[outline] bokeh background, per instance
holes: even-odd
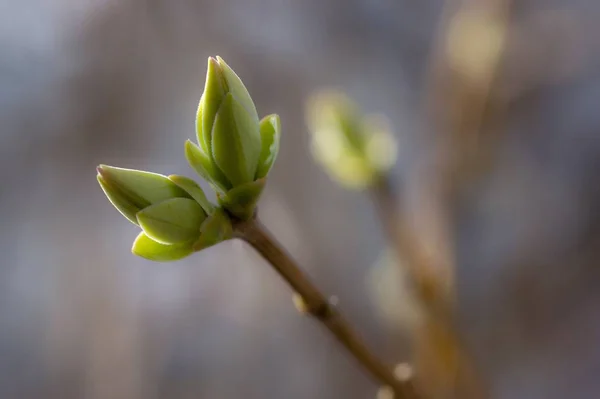
[[[308,94],[325,85],[346,90],[365,110],[387,114],[400,141],[399,161],[392,175],[397,187],[410,191],[412,171],[429,155],[431,132],[422,105],[428,82],[429,63],[444,5],[442,1],[378,0],[171,0],[70,1],[60,0],[0,0],[0,399],[374,398],[377,387],[319,325],[293,311],[289,290],[256,254],[240,242],[226,242],[175,264],[155,264],[135,257],[128,252],[137,229],[113,210],[95,181],[95,166],[100,163],[193,176],[183,157],[183,142],[194,137],[194,115],[203,85],[207,56],[219,54],[240,74],[252,94],[260,114],[280,113],[283,127],[282,149],[260,206],[263,221],[326,292],[338,295],[343,311],[383,359],[392,363],[407,359],[409,345],[405,325],[412,310],[401,292],[395,292],[377,261],[386,244],[368,196],[339,187],[311,160],[303,107]],[[463,336],[494,398],[591,398],[600,396],[600,58],[599,5],[591,0],[518,1],[510,6],[509,41],[497,86],[504,110],[491,166],[462,192],[452,228],[457,257],[460,325]]]

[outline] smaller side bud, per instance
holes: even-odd
[[[302,314],[307,314],[309,311],[308,305],[306,303],[304,299],[301,295],[297,293],[293,293],[292,298],[293,303],[298,312]]]

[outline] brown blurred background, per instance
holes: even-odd
[[[410,311],[392,295],[386,311],[375,298],[384,287],[371,283],[374,266],[385,243],[368,196],[338,188],[310,159],[303,107],[307,96],[322,85],[341,87],[367,110],[388,115],[400,140],[400,159],[393,176],[398,186],[410,190],[412,170],[429,156],[431,132],[421,113],[434,39],[443,6],[442,1],[378,0],[234,0],[4,1],[0,8],[0,333],[0,399],[373,398],[377,388],[319,325],[293,311],[288,289],[256,254],[239,242],[228,242],[174,264],[156,264],[135,257],[128,252],[137,230],[112,209],[95,181],[95,165],[102,163],[193,176],[183,157],[183,141],[194,136],[194,115],[203,85],[207,56],[219,54],[240,74],[253,96],[260,114],[279,113],[283,124],[282,148],[261,204],[262,219],[325,291],[338,295],[343,312],[387,362],[406,360],[408,344],[401,318],[389,314]],[[600,6],[592,0],[566,1],[517,1],[511,6],[508,43],[495,91],[503,106],[502,122],[494,121],[496,140],[490,167],[461,190],[452,230],[457,250],[460,327],[493,398],[591,398],[600,396],[600,30]]]

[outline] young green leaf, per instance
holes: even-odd
[[[228,212],[237,217],[244,220],[250,219],[253,215],[256,205],[265,186],[266,180],[263,178],[237,187],[222,195],[217,194],[218,201]]]
[[[113,205],[128,219],[137,225],[135,213],[148,206],[161,201],[172,198],[191,198],[188,194],[165,176],[159,174],[143,171],[101,165],[97,167],[99,184]]]
[[[223,76],[221,69],[217,60],[209,56],[207,71],[204,93],[203,93],[200,113],[202,120],[202,133],[199,139],[199,143],[207,156],[212,158],[211,151],[211,136],[216,115],[224,98],[228,91],[227,85]]]
[[[132,248],[132,253],[146,259],[159,262],[164,262],[175,261],[186,257],[193,252],[191,241],[183,243],[171,245],[162,244],[155,241],[150,238],[143,232],[141,232],[134,241]]]
[[[103,191],[113,206],[126,218],[133,223],[137,225],[138,224],[136,216],[140,209],[137,205],[130,201],[119,191],[111,188],[105,181],[101,175],[97,175],[97,179]]]
[[[258,121],[258,114],[254,103],[247,89],[239,77],[219,55],[216,58],[221,70],[222,75],[227,83],[228,89],[247,111],[253,120]]]
[[[219,190],[225,192],[231,189],[231,184],[220,170],[216,166],[202,151],[198,146],[189,140],[187,140],[185,144],[185,156],[190,166],[203,178],[214,186]]]
[[[256,178],[263,178],[267,175],[275,160],[279,151],[281,128],[279,116],[274,113],[263,118],[260,122],[261,145],[262,147],[257,169]]]
[[[198,251],[216,244],[228,239],[232,237],[232,226],[231,221],[227,214],[221,208],[217,208],[204,222],[201,227],[201,234],[198,240],[194,243],[193,247],[195,251]]]
[[[101,165],[96,169],[108,186],[117,188],[134,201],[139,201],[141,206],[145,206],[171,198],[180,197],[184,198],[188,197],[187,193],[172,182],[165,176],[155,173],[144,171]]]
[[[204,192],[200,186],[193,180],[184,176],[176,175],[171,175],[167,177],[181,188],[185,190],[189,195],[201,205],[203,209],[207,214],[211,214],[213,212],[214,208],[213,204],[208,200]]]
[[[148,207],[137,213],[137,219],[140,226],[148,236],[159,243],[168,244],[174,244],[196,239],[200,233],[200,227],[202,223],[206,218],[206,214],[200,205],[195,201],[191,199],[181,198],[173,198]]]
[[[254,120],[242,105],[241,105],[230,92],[225,98],[216,116],[212,134],[212,146],[214,162],[234,186],[244,184],[254,180],[259,156],[261,151],[260,134],[258,121]]]

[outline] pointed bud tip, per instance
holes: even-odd
[[[106,184],[110,180],[110,172],[113,168],[107,165],[101,164],[96,167],[97,175],[97,177],[102,179]]]
[[[133,171],[130,169],[122,168],[110,166],[105,164],[101,164],[96,167],[97,174],[107,183],[112,181],[113,183],[115,180],[115,174],[119,172],[120,171]]]
[[[205,87],[205,91],[203,95],[204,97],[208,86],[209,79],[217,79],[219,82],[223,79],[219,76],[222,74],[222,70],[221,66],[218,61],[218,60],[213,57],[209,57],[208,60],[206,80]],[[219,86],[223,85],[221,83]]]
[[[187,139],[184,144],[186,157],[195,150],[200,150],[198,146],[193,142],[191,140]]]
[[[211,67],[215,68],[218,70],[222,69],[218,59],[214,57],[210,56],[209,58],[208,56],[208,69],[211,69]]]
[[[278,114],[270,114],[263,118],[263,119],[267,119],[273,124],[279,126],[280,124],[280,118]]]

